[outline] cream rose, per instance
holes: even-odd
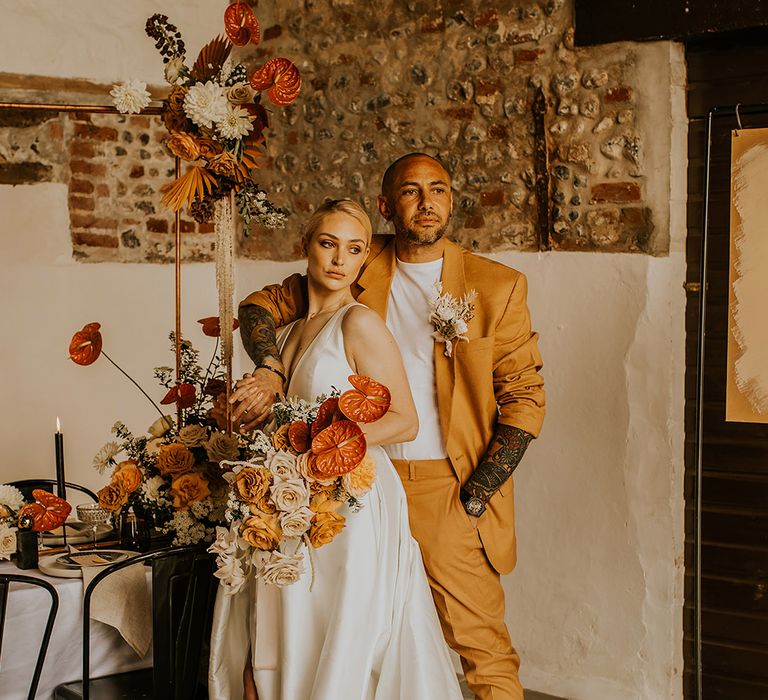
[[[299,538],[303,536],[310,527],[314,512],[304,505],[292,512],[283,513],[280,517],[280,524],[285,538]]]
[[[188,448],[201,447],[207,438],[207,430],[203,425],[192,424],[184,427],[178,432],[178,442]]]
[[[263,580],[267,583],[281,587],[292,584],[299,580],[304,571],[304,558],[302,553],[297,553],[293,555],[287,555],[275,550],[264,565],[262,572]]]
[[[213,462],[220,462],[223,460],[236,460],[239,456],[239,438],[235,435],[228,436],[224,433],[218,432],[214,432],[210,437],[203,445],[209,458]]]
[[[246,83],[236,83],[226,89],[225,94],[228,101],[233,104],[244,104],[250,102],[253,98],[256,92]]]
[[[250,545],[258,549],[265,550],[273,550],[278,546],[282,533],[277,517],[275,515],[259,514],[254,514],[245,519],[242,527],[241,534],[242,538]]]
[[[17,548],[16,537],[16,529],[6,524],[0,524],[0,559],[10,559],[11,555],[15,553]]]
[[[166,415],[154,421],[154,422],[147,430],[148,434],[154,438],[159,438],[165,435],[173,428],[174,422],[172,416]]]
[[[277,479],[285,479],[296,478],[299,474],[297,467],[297,459],[295,455],[283,450],[279,450],[265,460],[265,465]]]
[[[276,480],[271,487],[270,492],[273,502],[280,511],[291,512],[301,507],[309,505],[309,493],[306,485],[302,479],[298,478],[290,479]]]
[[[376,478],[376,468],[374,460],[367,454],[364,458],[354,470],[345,474],[341,478],[341,482],[344,489],[352,496],[356,498],[360,498],[370,491]]]

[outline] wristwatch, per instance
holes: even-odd
[[[464,506],[466,512],[473,517],[479,517],[486,511],[486,503],[480,498],[469,493],[464,488],[460,488],[460,500]]]

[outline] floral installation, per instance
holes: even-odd
[[[16,533],[17,529],[15,525],[17,512],[21,509],[24,504],[25,500],[21,491],[12,485],[6,484],[0,484],[0,560],[9,559],[16,551]]]
[[[156,367],[153,374],[166,393],[159,402],[161,406],[175,404],[182,418],[178,427],[170,415],[165,415],[155,401],[140,387],[160,415],[143,435],[135,435],[119,420],[112,428],[115,438],[99,449],[92,463],[101,475],[111,470],[109,483],[98,491],[99,504],[117,516],[125,507],[133,507],[150,515],[156,526],[166,533],[174,533],[173,544],[181,545],[213,540],[215,526],[223,522],[228,484],[222,473],[221,462],[246,458],[247,446],[243,436],[227,433],[226,385],[219,344],[220,325],[217,317],[199,319],[204,334],[217,339],[208,367],[201,366],[198,351],[184,338],[180,339],[181,362],[178,383],[171,367]],[[93,364],[104,351],[99,323],[90,323],[74,335],[70,347],[70,358],[79,365]],[[168,335],[174,350],[176,343],[175,332]],[[129,376],[112,360],[108,358],[124,375]]]
[[[164,204],[176,212],[186,205],[191,216],[202,223],[214,219],[214,203],[233,194],[239,212],[246,225],[254,221],[270,228],[285,227],[286,213],[272,204],[254,179],[265,142],[264,131],[269,125],[269,112],[262,103],[263,97],[277,107],[287,106],[297,98],[301,87],[301,76],[297,67],[287,58],[273,57],[252,72],[232,57],[232,48],[258,44],[261,37],[260,25],[250,6],[241,1],[228,5],[224,15],[224,35],[218,35],[202,48],[191,68],[186,64],[186,46],[176,26],[163,14],[155,14],[147,20],[145,32],[153,39],[165,65],[165,79],[172,87],[163,104],[162,117],[169,134],[165,144],[171,154],[190,164],[186,172],[162,188]],[[145,83],[134,79],[114,86],[110,94],[118,111],[127,114],[137,114],[151,102]]]
[[[444,354],[448,357],[452,356],[454,342],[469,340],[466,334],[469,322],[474,316],[474,302],[477,297],[477,293],[474,289],[466,293],[460,298],[455,298],[450,292],[442,293],[442,282],[438,282],[434,285],[435,296],[430,302],[430,313],[429,320],[434,329],[432,336],[436,340],[445,344]]]
[[[225,475],[229,485],[225,516],[230,527],[216,527],[216,540],[208,550],[217,555],[217,576],[227,595],[237,593],[249,577],[260,577],[267,583],[281,587],[295,583],[305,572],[305,549],[311,555],[312,550],[330,543],[345,527],[346,517],[341,511],[356,512],[363,506],[360,499],[372,489],[376,474],[375,461],[367,454],[367,443],[359,423],[369,423],[381,418],[389,409],[391,398],[387,387],[367,377],[355,375],[348,378],[353,388],[341,394],[335,391],[310,403],[294,397],[273,405],[273,422],[266,429],[255,431],[249,438],[250,457],[246,460],[228,462],[232,470]]]

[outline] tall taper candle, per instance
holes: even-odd
[[[66,497],[64,464],[63,435],[61,431],[59,418],[57,416],[57,429],[55,435],[55,448],[56,470],[57,491],[59,497],[65,499]]]

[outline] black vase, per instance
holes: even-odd
[[[38,567],[38,532],[27,529],[18,529],[16,534],[17,544],[17,551],[16,564],[19,569],[33,569]]]
[[[145,552],[149,550],[151,541],[149,523],[143,508],[138,505],[131,506],[125,505],[120,514],[120,542],[122,548],[141,552]]]

